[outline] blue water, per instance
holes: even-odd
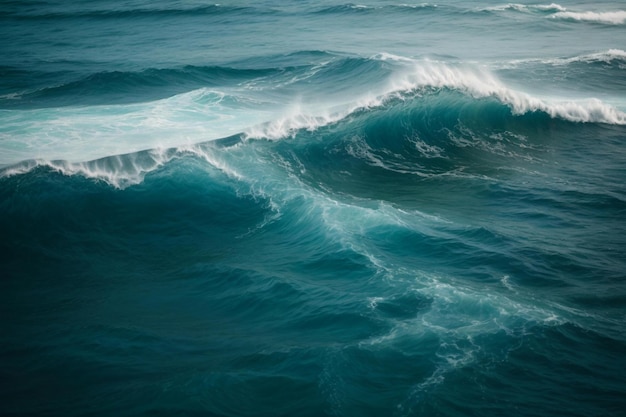
[[[21,0],[0,2],[0,415],[9,416],[626,416],[626,6],[621,2],[504,3],[483,1],[405,2],[364,0],[354,4],[333,1],[259,2]]]

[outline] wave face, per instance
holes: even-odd
[[[0,311],[0,379],[0,414],[4,415],[417,416],[623,415],[625,401],[626,249],[626,56],[620,4],[604,2],[586,9],[577,2],[507,4],[494,7],[480,3],[306,2],[284,5],[273,2],[214,4],[124,1],[99,2],[5,1],[0,9],[0,29],[6,58],[0,65]]]

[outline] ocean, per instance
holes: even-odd
[[[3,0],[0,7],[0,415],[9,416],[626,416],[626,3],[561,0],[557,3],[477,1],[412,2],[408,0],[207,2],[202,0]]]

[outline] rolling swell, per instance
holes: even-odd
[[[109,104],[126,104],[158,100],[202,88],[219,87],[226,88],[250,79],[271,76],[285,69],[241,69],[218,66],[206,67],[187,66],[179,69],[148,69],[137,72],[124,72],[120,71],[95,73],[70,81],[61,81],[60,85],[45,87],[35,91],[12,92],[9,100],[3,100],[4,108],[19,107],[72,106],[83,106]],[[29,79],[39,76],[39,74],[27,73],[18,75]]]
[[[115,412],[121,406],[143,415],[157,411],[265,414],[333,415],[337,413],[450,413],[464,405],[483,411],[482,394],[494,403],[484,412],[496,416],[540,391],[552,393],[538,399],[533,408],[549,414],[580,397],[576,384],[562,384],[561,375],[585,381],[585,410],[564,406],[568,414],[576,416],[599,411],[618,413],[622,383],[617,370],[606,363],[621,364],[624,343],[619,316],[610,321],[605,308],[598,310],[604,321],[578,303],[599,271],[619,277],[621,263],[612,267],[610,254],[599,252],[588,234],[580,236],[576,231],[593,229],[595,219],[582,209],[553,210],[558,192],[536,189],[522,184],[544,178],[530,174],[520,178],[487,166],[442,135],[429,144],[440,147],[442,156],[429,158],[406,137],[408,131],[423,129],[418,121],[404,131],[387,132],[383,125],[400,124],[407,111],[398,103],[393,124],[374,111],[279,141],[231,139],[165,154],[162,164],[152,166],[153,151],[103,160],[82,168],[93,171],[98,167],[123,177],[143,166],[142,180],[118,188],[77,175],[69,176],[41,166],[23,174],[0,178],[0,227],[12,236],[11,245],[2,242],[4,272],[2,305],[13,313],[5,346],[27,346],[58,361],[26,362],[18,352],[3,350],[4,356],[15,358],[2,372],[17,382],[7,390],[5,408],[25,410],[26,387],[41,389],[46,403],[62,409],[44,376],[54,374],[76,381],[62,397],[74,407],[91,411],[93,395],[116,396],[117,402],[99,407],[94,413]],[[605,211],[614,232],[600,231],[601,241],[622,242],[620,206]],[[424,171],[447,174],[436,181],[388,169],[396,161],[405,171],[422,163]],[[355,130],[363,144],[384,159],[382,167],[355,150]],[[577,247],[596,249],[596,267],[581,261]],[[26,323],[46,317],[46,337],[30,330]],[[107,384],[121,376],[130,395],[120,396]],[[80,373],[64,365],[69,358],[80,358]],[[136,396],[159,397],[159,402],[134,403]],[[277,395],[287,387],[304,399]],[[26,307],[34,293],[40,300],[35,310]],[[31,403],[27,410],[38,413],[43,409]],[[446,166],[437,166],[437,159],[451,160]],[[187,403],[190,394],[202,405]],[[561,352],[558,363],[552,357],[554,350]],[[536,225],[526,232],[520,225]]]
[[[485,395],[495,406],[469,400],[470,407],[495,416],[541,390],[535,409],[547,413],[563,409],[563,397],[574,401],[580,395],[575,384],[562,384],[562,373],[586,383],[584,412],[565,406],[568,415],[584,415],[591,411],[618,412],[622,383],[615,368],[606,368],[607,359],[614,364],[621,364],[624,342],[619,318],[604,321],[590,316],[571,296],[586,293],[577,283],[593,278],[598,268],[618,274],[621,264],[611,267],[609,254],[600,255],[597,267],[585,268],[575,247],[590,249],[590,235],[576,234],[598,224],[583,209],[553,210],[554,199],[561,194],[541,181],[549,164],[534,164],[533,171],[521,178],[497,168],[488,174],[479,154],[491,154],[484,146],[477,156],[462,153],[468,146],[450,139],[468,130],[475,103],[457,92],[441,91],[424,104],[421,96],[358,112],[312,132],[304,129],[280,141],[246,140],[242,135],[189,148],[169,150],[153,165],[156,150],[107,158],[82,167],[95,172],[96,168],[122,176],[144,170],[142,179],[119,189],[81,175],[69,175],[41,166],[20,175],[0,177],[1,228],[12,236],[11,245],[2,242],[4,306],[20,313],[9,323],[10,345],[26,344],[60,360],[28,364],[15,352],[5,351],[6,356],[16,355],[3,372],[18,382],[9,389],[4,407],[25,407],[14,399],[26,394],[23,386],[43,388],[47,374],[62,375],[77,382],[63,396],[72,406],[92,410],[91,397],[115,395],[106,384],[122,375],[132,395],[118,396],[116,405],[104,405],[100,413],[131,407],[137,413],[207,411],[218,414],[271,414],[279,411],[304,415],[387,412],[389,409],[402,414],[453,412],[470,399]],[[506,122],[537,124],[493,100],[477,104],[497,114],[473,127],[472,137],[493,145],[498,142],[488,130],[539,145],[554,120],[543,116],[541,136]],[[369,147],[383,164],[403,163],[405,170],[420,164],[446,180],[428,184],[424,177],[394,171],[355,151],[355,140]],[[605,219],[617,230],[601,236],[620,242],[620,207],[608,208]],[[440,157],[416,146],[415,133],[435,132],[427,144],[441,148]],[[44,338],[29,330],[25,323],[45,316],[50,325]],[[80,374],[62,366],[68,356],[80,358]],[[136,395],[161,398],[158,406],[148,401],[132,405]],[[560,152],[545,136],[540,154]],[[278,392],[287,387],[305,398],[283,398]],[[27,298],[39,294],[37,311],[27,308]],[[54,401],[57,393],[42,394],[48,405],[64,407]],[[341,178],[354,178],[369,188],[369,193]],[[558,120],[557,131],[581,125]],[[538,225],[550,225],[559,232],[556,239]],[[389,188],[405,177],[404,191]],[[431,106],[426,122],[416,116]],[[191,394],[202,406],[185,403]],[[509,168],[517,159],[506,153]],[[469,101],[450,110],[449,103]],[[225,393],[214,398],[215,385]],[[450,162],[447,166],[437,166],[439,158]],[[600,129],[602,126],[582,125],[583,129]],[[558,275],[567,265],[568,277]],[[525,232],[524,223],[536,226]]]
[[[57,71],[46,72],[22,70],[8,66],[0,68],[1,74],[6,77],[6,84],[0,92],[0,106],[7,108],[58,106],[83,106],[109,104],[122,104],[147,102],[165,98],[203,88],[251,90],[277,89],[283,86],[316,85],[323,87],[345,85],[344,81],[358,77],[364,82],[376,80],[389,75],[389,70],[378,60],[335,54],[323,51],[299,51],[293,53],[240,60],[217,66],[201,66],[189,65],[178,68],[149,68],[138,71],[106,71],[87,74],[69,74]],[[33,80],[44,80],[43,87],[32,91]]]
[[[89,162],[73,163],[66,161],[32,160],[6,167],[2,171],[3,176],[26,172],[35,167],[43,165],[68,174],[80,173],[85,176],[102,179],[116,186],[141,182],[144,174],[153,170],[179,155],[198,152],[217,146],[242,144],[246,141],[265,138],[279,140],[291,137],[283,146],[290,147],[302,144],[332,148],[339,143],[354,157],[399,173],[409,173],[427,177],[466,169],[462,159],[474,150],[484,157],[515,161],[530,161],[541,156],[542,142],[556,130],[558,137],[566,137],[568,131],[579,129],[579,121],[590,125],[585,128],[591,132],[596,129],[605,130],[601,124],[613,122],[618,126],[624,123],[624,114],[599,102],[551,104],[506,90],[500,91],[500,86],[464,84],[453,77],[451,82],[437,80],[431,85],[419,87],[420,80],[406,90],[390,93],[363,107],[358,106],[345,112],[321,116],[317,116],[301,113],[258,126],[234,136],[196,145],[150,150],[123,155],[106,157]],[[495,160],[486,158],[483,165],[494,167]],[[337,169],[345,155],[338,158],[328,155],[331,161],[337,158]],[[461,162],[452,163],[460,152]]]

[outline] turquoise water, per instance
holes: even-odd
[[[503,3],[491,2],[402,3],[390,1],[337,2],[155,2],[137,1],[13,1],[0,4],[0,215],[0,415],[407,416],[623,416],[626,409],[626,47],[626,7],[618,2]]]

